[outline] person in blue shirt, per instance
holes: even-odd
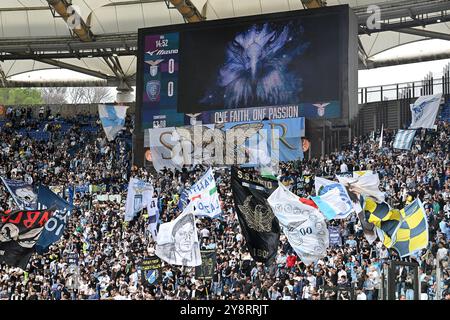
[[[345,244],[348,244],[351,248],[355,248],[357,245],[357,241],[355,240],[353,235],[349,235],[349,239],[347,240],[346,240]]]

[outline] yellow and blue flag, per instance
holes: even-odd
[[[420,199],[416,199],[402,210],[393,209],[386,203],[377,203],[371,198],[365,198],[364,211],[367,222],[375,224],[378,236],[387,248],[395,248],[401,257],[405,257],[416,251],[427,247],[428,243],[428,228],[427,217]]]
[[[428,247],[429,237],[427,217],[423,205],[419,199],[417,199],[400,211],[402,220],[395,234],[395,241],[393,246],[397,251],[401,257],[407,256],[418,250]]]
[[[365,199],[364,210],[366,216],[367,222],[374,224],[377,229],[378,236],[386,247],[391,248],[393,244],[393,239],[396,230],[401,220],[401,215],[399,210],[395,209],[391,209],[388,203],[384,202],[380,203],[376,203],[374,199],[368,197]]]

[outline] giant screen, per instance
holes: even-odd
[[[329,8],[282,13],[144,29],[139,30],[139,52],[137,94],[137,103],[142,129],[160,127],[174,127],[192,124],[193,119],[205,123],[255,121],[305,117],[334,119],[342,117],[343,97],[343,85],[347,80],[347,64],[343,63],[348,47],[348,23],[349,15],[347,6],[338,6]]]

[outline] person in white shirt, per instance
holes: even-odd
[[[311,292],[313,287],[307,279],[303,288],[302,293],[302,299],[305,300],[309,300],[311,296]]]
[[[207,228],[203,228],[200,232],[202,238],[209,238],[210,234],[210,232]]]
[[[438,246],[439,246],[439,250],[438,248],[436,256],[438,262],[448,259],[448,250],[441,241]]]
[[[348,172],[348,166],[344,163],[346,162],[342,162],[340,166],[340,172],[343,173]]]
[[[316,278],[309,270],[307,273],[307,279],[311,286],[312,287],[314,288],[316,285]]]
[[[282,301],[283,300],[292,300],[291,292],[288,287],[285,287],[283,293]]]
[[[357,290],[357,295],[356,300],[367,300],[367,297],[363,290]]]

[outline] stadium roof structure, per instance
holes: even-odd
[[[27,72],[55,68],[61,68],[76,71],[95,77],[99,81],[81,82],[73,80],[64,81],[65,85],[115,86],[125,91],[135,84],[137,40],[137,32],[139,28],[242,16],[303,9],[344,4],[350,5],[358,17],[359,29],[359,52],[361,69],[424,61],[450,58],[450,0],[382,0],[277,0],[1,0],[0,5],[0,87],[47,86],[58,85],[50,82],[32,83],[12,81],[11,77]],[[384,59],[382,54],[389,50],[411,42],[428,40],[439,39],[444,43],[438,50],[426,51],[398,55]],[[373,14],[367,9],[371,4],[380,7],[379,29],[367,29],[367,22]]]

